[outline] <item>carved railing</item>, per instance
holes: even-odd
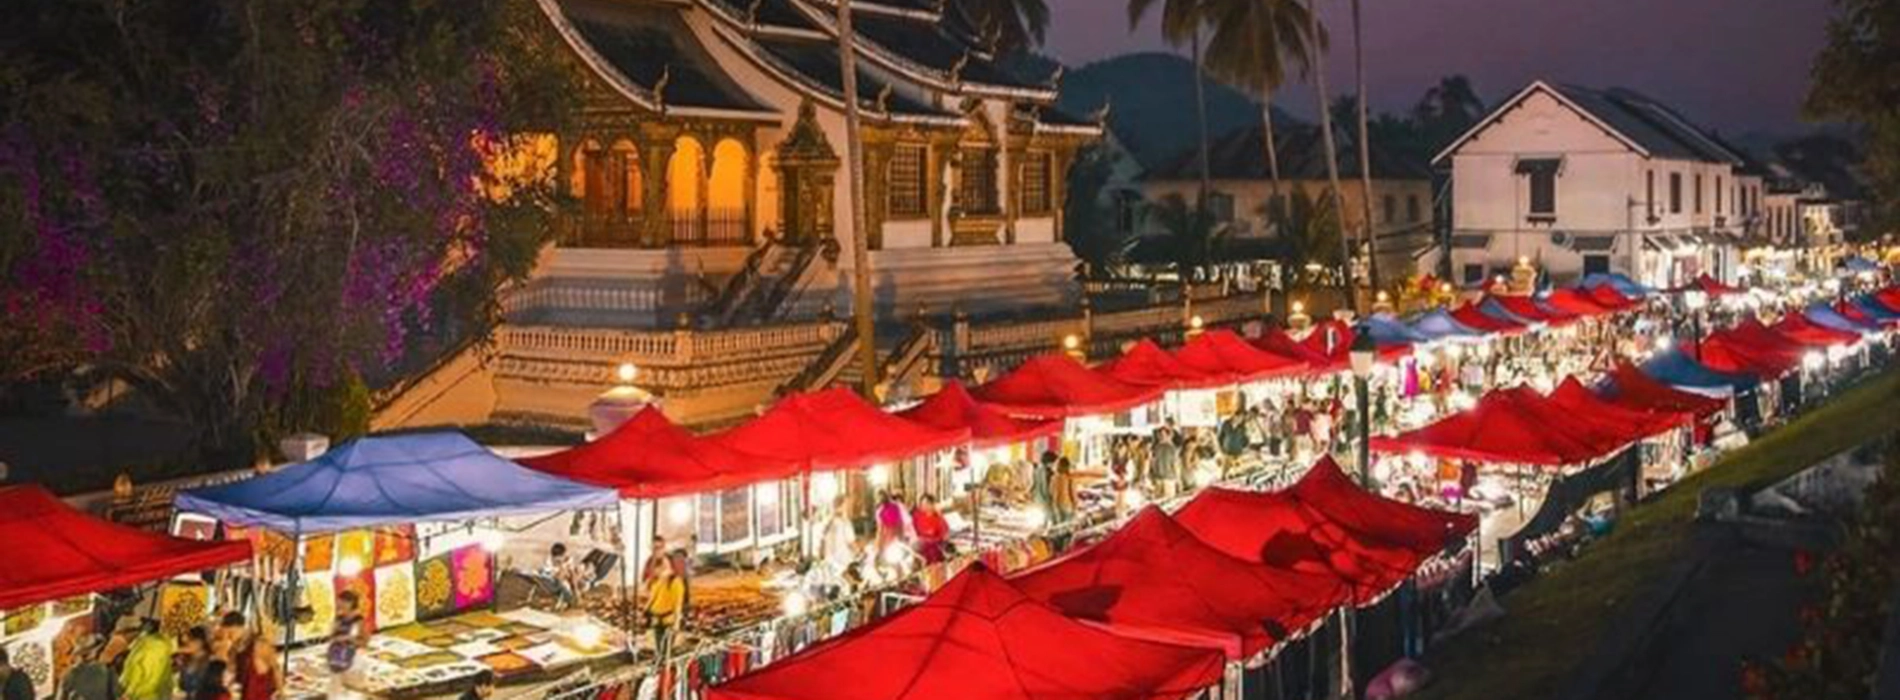
[[[882,380],[895,384],[907,380],[911,374],[926,364],[924,361],[936,345],[937,333],[926,324],[920,321],[912,325],[911,333],[898,343],[882,366],[881,375]]]
[[[763,278],[766,270],[783,252],[783,246],[775,240],[768,239],[765,243],[751,251],[745,259],[740,271],[728,280],[718,296],[709,305],[707,313],[721,325],[728,325],[750,295]]]
[[[802,369],[779,387],[778,393],[782,395],[821,388],[835,381],[852,362],[854,355],[853,351],[858,345],[858,335],[855,327],[849,327]]]

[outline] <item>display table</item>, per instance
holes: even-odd
[[[502,612],[479,611],[382,630],[375,634],[357,661],[361,666],[350,689],[380,698],[413,698],[453,692],[473,681],[473,677],[484,670],[493,671],[501,684],[534,683],[552,679],[585,665],[619,663],[628,660],[624,636],[585,614],[557,614],[526,608]],[[325,662],[325,645],[319,644],[293,651],[288,668],[286,698],[323,698],[331,678]]]

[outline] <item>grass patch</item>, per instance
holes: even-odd
[[[1626,514],[1609,537],[1588,547],[1583,555],[1538,577],[1501,601],[1509,613],[1504,619],[1468,632],[1429,653],[1426,661],[1440,680],[1417,697],[1427,700],[1447,700],[1549,697],[1601,637],[1619,605],[1636,598],[1665,564],[1685,551],[1700,492],[1710,487],[1758,484],[1787,477],[1822,459],[1896,430],[1900,407],[1900,368],[1876,375],[1744,447],[1726,455],[1709,468],[1691,476]]]

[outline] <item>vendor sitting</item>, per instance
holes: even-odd
[[[556,543],[551,546],[548,558],[540,570],[532,575],[536,582],[555,596],[558,607],[564,609],[572,606],[578,602],[578,592],[587,579],[579,562],[569,557],[566,544]]]

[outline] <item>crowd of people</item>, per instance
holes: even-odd
[[[180,633],[166,633],[158,620],[124,613],[117,618],[111,635],[86,634],[73,643],[73,666],[58,680],[56,697],[62,700],[270,700],[281,696],[285,677],[276,645],[266,636],[251,629],[242,613],[231,612],[223,614],[214,625],[191,626]],[[0,700],[34,700],[33,684],[24,671],[11,665],[6,649],[0,647]]]

